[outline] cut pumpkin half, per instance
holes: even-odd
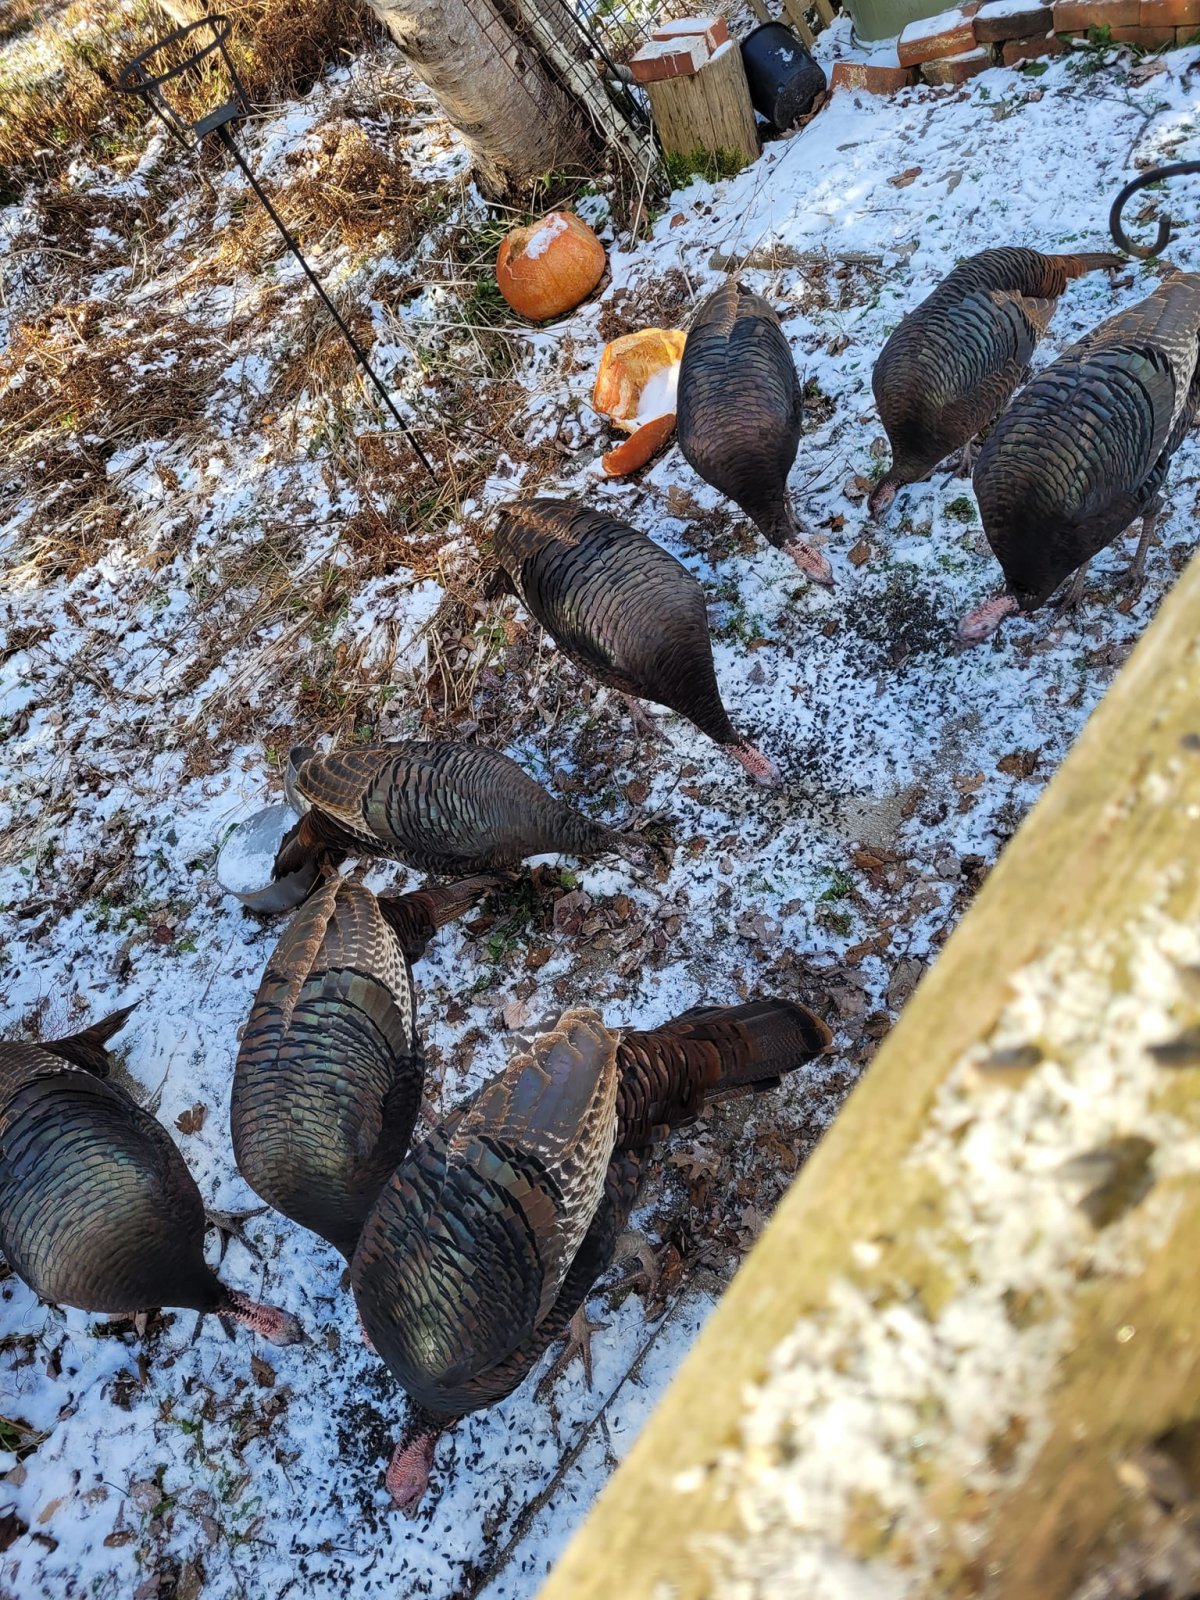
[[[618,446],[604,455],[601,463],[605,476],[614,477],[629,475],[643,466],[666,445],[675,430],[676,414],[671,412],[645,423]]]

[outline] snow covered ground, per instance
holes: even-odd
[[[116,1044],[134,1088],[174,1132],[208,1200],[226,1210],[254,1202],[234,1169],[225,1113],[239,1030],[280,925],[255,921],[216,886],[212,864],[230,824],[281,792],[280,755],[311,733],[494,735],[533,773],[608,821],[646,820],[672,842],[671,866],[655,880],[616,862],[538,873],[537,891],[442,935],[417,974],[439,1108],[504,1062],[506,1023],[564,1001],[596,1003],[612,1023],[655,1024],[694,1004],[762,992],[805,998],[837,1029],[833,1056],[750,1105],[723,1107],[665,1147],[638,1216],[664,1248],[660,1300],[597,1296],[594,1386],[576,1368],[464,1423],[440,1448],[427,1501],[412,1522],[387,1512],[381,1470],[405,1402],[361,1341],[335,1253],[272,1214],[249,1223],[261,1255],[230,1245],[228,1279],[302,1317],[312,1342],[279,1352],[169,1313],[141,1340],[126,1326],[44,1307],[12,1276],[0,1283],[1,1518],[5,1593],[33,1597],[529,1596],[635,1435],[728,1277],[1146,624],[1192,546],[1200,456],[1190,440],[1178,454],[1146,588],[1130,603],[1114,583],[1133,547],[1100,558],[1082,618],[1008,623],[988,648],[957,654],[953,623],[997,584],[968,482],[947,476],[902,493],[885,527],[867,527],[863,496],[882,454],[869,372],[886,334],[959,257],[993,244],[1104,249],[1110,199],[1138,164],[1197,155],[1197,84],[1186,50],[1154,63],[1091,55],[883,101],[846,92],[737,179],[674,193],[647,238],[614,237],[602,195],[580,205],[607,232],[612,278],[598,298],[555,327],[498,335],[517,365],[496,375],[494,335],[465,286],[444,271],[446,229],[482,225],[460,148],[414,85],[379,57],[365,57],[246,131],[252,163],[277,188],[322,173],[343,134],[386,147],[428,193],[431,221],[402,259],[329,228],[311,247],[324,278],[369,315],[374,354],[419,433],[464,486],[454,520],[430,543],[394,523],[426,493],[397,440],[383,444],[389,499],[376,486],[379,418],[347,373],[326,389],[284,383],[298,344],[321,329],[287,260],[210,250],[246,215],[242,180],[210,162],[208,190],[155,138],[134,167],[72,166],[63,193],[154,218],[151,245],[93,220],[74,245],[51,246],[37,194],[0,213],[9,338],[58,301],[48,336],[123,352],[130,395],[154,371],[208,361],[186,424],[158,432],[146,408],[78,442],[114,509],[91,533],[11,481],[0,517],[0,1024],[14,1036],[50,1036],[135,999],[139,1008]],[[650,531],[697,573],[711,596],[718,672],[733,719],[783,768],[785,789],[765,795],[679,719],[664,717],[661,742],[637,740],[616,700],[587,687],[513,604],[478,599],[476,554],[495,504],[529,489],[587,496]],[[792,482],[799,508],[836,568],[835,590],[812,588],[669,450],[638,482],[599,483],[595,465],[610,436],[588,401],[603,339],[657,319],[680,325],[731,257],[779,309],[809,391],[808,420]],[[1039,360],[1154,286],[1152,266],[1070,286]],[[1171,260],[1200,268],[1197,195],[1183,184],[1160,200],[1182,224]],[[505,397],[490,428],[468,404],[472,393]],[[821,39],[824,56],[848,47],[842,23]],[[371,885],[404,884],[404,870],[384,868]],[[6,390],[34,380],[10,362]]]

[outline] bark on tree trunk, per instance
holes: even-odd
[[[519,40],[491,0],[368,0],[404,56],[435,97],[468,146],[479,186],[489,197],[498,198],[557,168],[595,159],[579,108],[555,83],[533,49]]]
[[[418,77],[426,84],[469,148],[478,185],[491,200],[509,196],[538,177],[563,167],[596,165],[597,147],[582,106],[555,82],[533,42],[521,39],[518,25],[509,20],[501,0],[367,0]],[[204,14],[200,0],[157,0],[176,25],[196,20]]]

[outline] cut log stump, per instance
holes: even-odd
[[[687,159],[699,151],[708,154],[723,152],[745,165],[756,159],[759,153],[757,127],[741,55],[736,43],[729,40],[694,75],[674,77],[646,84],[654,119],[665,153]]]

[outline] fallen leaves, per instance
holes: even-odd
[[[182,1133],[186,1135],[194,1135],[202,1129],[205,1123],[208,1109],[207,1105],[197,1102],[178,1116],[175,1121],[175,1127]]]
[[[886,993],[887,1004],[891,1010],[899,1010],[915,990],[925,970],[926,963],[917,957],[905,956],[898,961],[893,969]]]
[[[1001,758],[997,765],[997,771],[1005,775],[1025,779],[1032,777],[1038,767],[1041,749],[1013,752]]]
[[[891,187],[901,189],[911,185],[922,172],[922,166],[914,166],[898,174],[891,177],[886,180]]]

